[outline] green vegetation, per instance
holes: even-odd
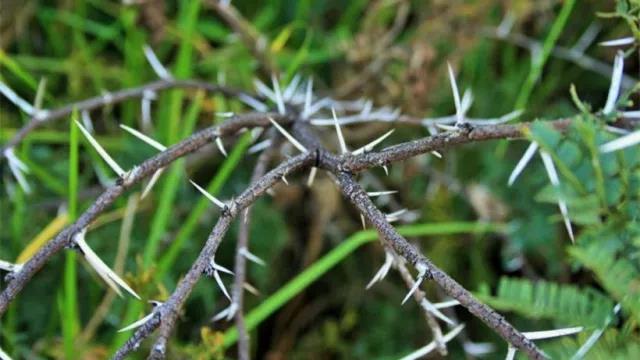
[[[601,145],[620,137],[611,127],[637,130],[638,119],[624,118],[620,111],[637,110],[640,0],[464,1],[232,1],[245,20],[246,32],[265,45],[256,51],[206,0],[134,2],[133,6],[106,0],[28,2],[5,0],[0,15],[0,80],[31,104],[38,91],[42,109],[53,109],[110,91],[134,87],[158,80],[142,49],[148,44],[175,79],[200,79],[254,92],[254,78],[270,85],[269,70],[277,70],[284,85],[296,76],[313,77],[316,94],[351,100],[370,98],[376,107],[389,106],[414,119],[448,116],[455,112],[446,66],[451,62],[461,93],[471,88],[474,100],[466,115],[470,118],[497,118],[517,108],[524,111],[514,122],[534,122],[523,141],[491,141],[450,148],[438,158],[429,154],[390,166],[388,177],[378,168],[359,176],[367,190],[396,189],[399,193],[374,199],[384,212],[406,207],[417,217],[397,228],[432,261],[524,332],[583,326],[581,334],[536,343],[551,357],[565,360],[584,350],[588,359],[640,359],[640,154],[638,145],[604,153]],[[312,189],[305,186],[308,173],[297,173],[253,205],[249,247],[268,266],[247,265],[247,280],[260,294],[246,293],[244,311],[254,357],[309,358],[396,358],[431,342],[433,337],[417,303],[400,304],[408,289],[395,271],[367,291],[366,285],[385,260],[385,253],[372,229],[362,231],[358,212],[343,200],[332,180],[320,171]],[[0,318],[0,348],[16,359],[101,359],[113,354],[132,334],[116,331],[149,313],[148,300],[165,301],[197,256],[220,213],[187,182],[192,178],[219,199],[232,199],[247,187],[257,156],[247,151],[255,143],[249,132],[223,140],[230,154],[222,156],[214,144],[167,167],[154,189],[137,205],[122,276],[144,300],[116,297],[78,252],[67,250],[53,257]],[[28,168],[29,194],[15,180],[5,159],[0,161],[0,260],[22,262],[89,207],[104,188],[115,181],[115,175],[81,135],[74,121],[84,117],[76,110],[72,115],[32,131],[13,151]],[[250,111],[241,101],[192,89],[159,90],[151,104],[151,124],[143,124],[140,98],[90,111],[95,137],[123,168],[129,169],[158,152],[118,128],[119,124],[131,125],[169,147],[200,129],[225,121],[224,113]],[[212,279],[203,277],[187,301],[171,340],[169,358],[236,358],[237,331],[232,321],[211,322],[212,317],[230,304]],[[129,191],[91,226],[88,242],[109,267],[116,263],[125,238],[127,198],[137,196],[146,183]],[[496,345],[489,359],[504,359],[506,343],[459,306],[442,312],[465,325],[464,340]],[[31,119],[5,98],[0,97],[0,147]],[[510,187],[507,179],[532,140],[552,159],[560,182],[554,186],[538,153]],[[391,129],[389,124],[378,123],[342,127],[352,149]],[[611,112],[604,111],[618,48],[626,58],[622,88]],[[430,135],[427,127],[398,124],[382,147]],[[215,254],[218,264],[233,268],[238,220]],[[433,303],[449,300],[428,280],[422,288]],[[458,337],[447,344],[451,358],[464,358],[464,342]],[[316,127],[328,146],[337,150],[334,127]],[[558,203],[565,203],[576,240],[572,245]],[[597,46],[599,41],[631,37],[631,43],[617,47]],[[131,358],[145,358],[150,344],[147,340]],[[551,120],[568,119],[567,129],[553,128]],[[86,326],[96,316],[101,321],[95,330]],[[230,289],[233,278],[222,278]]]

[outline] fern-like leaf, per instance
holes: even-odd
[[[530,318],[537,319],[549,319],[560,322],[564,325],[570,325],[590,327],[598,327],[602,325],[614,306],[613,301],[595,289],[589,288],[579,288],[574,286],[543,281],[533,282],[529,280],[504,277],[499,282],[497,293],[495,297],[481,295],[480,297],[496,308],[508,311],[513,311]]]

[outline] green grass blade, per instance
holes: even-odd
[[[65,358],[70,359],[75,359],[79,355],[76,348],[76,341],[79,329],[79,322],[77,298],[77,282],[76,253],[72,251],[68,251],[65,258],[64,279],[63,319],[62,323]],[[75,124],[75,121],[70,121],[69,160],[68,189],[68,208],[70,221],[74,221],[77,217],[79,154],[79,133],[78,128]],[[72,115],[72,120],[78,119],[78,114],[75,110]]]
[[[551,29],[543,44],[542,50],[538,56],[532,59],[531,68],[527,78],[524,83],[518,96],[514,109],[524,109],[528,102],[534,87],[538,81],[542,73],[543,68],[556,44],[561,33],[565,26],[575,4],[576,0],[565,0],[559,14],[552,25]]]

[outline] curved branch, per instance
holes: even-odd
[[[27,124],[22,127],[11,139],[0,148],[0,160],[4,158],[5,150],[9,149],[19,144],[30,132],[43,125],[64,117],[69,116],[74,110],[81,111],[89,111],[109,105],[116,104],[131,99],[144,97],[147,92],[155,92],[175,88],[189,88],[205,90],[209,92],[219,92],[226,96],[237,96],[245,93],[242,91],[197,80],[185,80],[163,79],[140,86],[109,93],[66,105],[57,109],[49,110],[41,110],[34,115]]]
[[[289,121],[280,115],[252,113],[234,117],[219,125],[202,130],[162,152],[148,159],[130,171],[114,185],[106,189],[86,211],[72,224],[63,230],[48,242],[25,263],[19,272],[13,274],[13,278],[7,285],[0,295],[0,316],[4,313],[11,302],[26,285],[33,276],[52,256],[71,243],[73,235],[85,228],[101,213],[107,209],[125,191],[159,169],[168,165],[177,159],[198,149],[210,142],[219,136],[232,134],[243,128],[263,126],[270,124],[268,117],[278,117],[282,121]]]
[[[152,348],[149,359],[163,359],[166,355],[166,345],[179,314],[180,310],[205,270],[232,222],[238,214],[279,181],[284,176],[292,172],[312,164],[316,157],[315,153],[303,153],[284,162],[250,185],[238,198],[231,200],[222,213],[217,223],[213,229],[197,259],[166,302],[160,306],[153,319],[139,328],[133,335],[118,351],[114,356],[114,359],[121,359],[138,347],[141,341],[147,337],[159,326],[160,330],[159,336]]]

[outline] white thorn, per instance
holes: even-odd
[[[545,339],[564,336],[571,335],[581,332],[584,328],[581,326],[577,326],[579,327],[564,328],[552,330],[531,332],[524,332],[522,333],[527,339],[532,340],[536,340]]]
[[[431,154],[440,159],[443,157],[441,153],[437,151],[434,150],[430,152]]]
[[[0,81],[0,92],[11,102],[19,108],[25,113],[30,116],[35,115],[37,111],[31,104],[22,98],[4,83]]]
[[[360,218],[363,230],[366,230],[366,221],[364,216],[361,212],[360,217]]]
[[[74,235],[74,242],[78,245],[87,261],[94,269],[98,274],[118,295],[122,296],[122,295],[118,286],[123,288],[133,296],[139,300],[141,299],[136,292],[123,280],[102,261],[98,256],[88,245],[85,240],[86,229],[84,229]]]
[[[619,96],[620,86],[623,74],[624,66],[624,54],[622,51],[618,51],[614,61],[614,65],[612,73],[611,82],[606,103],[603,112],[606,116],[615,110],[615,106]]]
[[[454,98],[455,105],[456,111],[456,126],[461,125],[464,121],[464,115],[462,107],[459,93],[458,88],[453,70],[449,62],[448,67],[449,78]]]
[[[332,108],[332,113],[337,134],[340,147],[342,155],[343,154],[345,154],[349,152],[347,148],[345,140],[339,124],[337,116],[334,108]]]
[[[381,196],[394,194],[399,192],[396,190],[392,190],[390,191],[381,191],[371,192],[367,192],[367,195],[370,197],[376,197]]]
[[[387,177],[389,174],[389,170],[387,166],[388,165],[383,165],[382,167]]]
[[[81,113],[81,119],[83,124],[90,133],[95,133],[92,121],[88,110],[83,110]]]
[[[214,271],[214,278],[216,282],[220,288],[227,299],[231,301],[231,298],[228,292],[221,279],[218,271]]]
[[[626,111],[621,113],[623,117],[624,116],[626,118],[640,119],[640,111]]]
[[[289,183],[286,177],[284,176],[281,177],[281,178],[284,183],[285,183],[288,187]]]
[[[158,77],[165,80],[170,80],[173,78],[167,69],[163,66],[150,46],[144,44],[143,49],[144,53],[147,60]]]
[[[353,152],[354,155],[358,155],[362,153],[371,151],[374,147],[383,141],[395,131],[395,129],[392,129],[387,132],[381,136],[369,143],[359,148]]]
[[[196,183],[192,180],[189,180],[193,186],[197,188],[202,194],[217,206],[221,209],[225,209],[226,206],[225,203],[218,199]]]
[[[142,123],[143,127],[147,128],[151,128],[152,124],[151,123],[151,102],[156,99],[156,94],[152,91],[146,90],[143,92],[143,96],[141,100],[141,111]]]
[[[144,199],[148,194],[162,174],[164,170],[164,168],[159,168],[161,169],[156,170],[142,192],[141,199]]]
[[[389,222],[394,222],[400,219],[400,216],[408,211],[405,207],[404,209],[399,210],[385,215],[386,220]]]
[[[604,128],[607,131],[616,134],[622,135],[626,135],[630,133],[630,131],[625,129],[619,128],[609,125],[605,125]]]
[[[307,182],[307,187],[312,187],[313,184],[317,173],[317,167],[312,167],[310,171],[309,176]]]
[[[274,91],[276,103],[278,110],[278,112],[282,115],[284,115],[286,111],[285,109],[284,100],[282,96],[280,88],[279,83],[274,74],[272,74],[271,81],[272,79],[272,84]]]
[[[436,341],[432,341],[427,345],[415,351],[408,355],[404,356],[401,360],[414,360],[422,358],[431,352],[436,349],[437,345]],[[442,340],[446,343],[450,341],[461,332],[465,325],[461,324],[454,328],[450,332],[443,336]]]
[[[19,273],[23,266],[23,264],[16,264],[1,260],[0,261],[0,269],[1,269],[7,272],[14,273]]]
[[[606,143],[600,146],[600,152],[607,153],[623,149],[640,143],[640,130],[636,131],[628,134]]]
[[[275,93],[266,85],[258,79],[254,79],[254,86],[255,86],[258,93],[266,97],[270,100],[275,103],[277,102]]]
[[[235,114],[234,112],[216,112],[215,115],[216,117],[225,118],[230,118],[236,115]]]
[[[304,153],[308,152],[308,150],[289,133],[274,120],[270,117],[269,120],[284,137],[288,140],[300,151]]]
[[[394,258],[392,253],[388,251],[385,251],[385,260],[383,264],[370,281],[366,287],[367,290],[372,287],[376,283],[381,281],[385,278],[393,264]]]
[[[481,358],[482,357],[492,353],[495,351],[495,347],[493,343],[485,342],[480,342],[478,343],[469,341],[465,341],[463,344],[464,351],[473,357]]]
[[[313,92],[312,94],[313,82],[313,78],[309,78],[308,82],[307,83],[306,91],[304,104],[302,116],[306,118],[308,115],[310,108],[312,100]]]
[[[230,320],[235,314],[237,312],[238,306],[235,302],[232,302],[229,306],[221,311],[212,318],[212,321],[215,322],[223,319]]]
[[[440,123],[435,123],[436,127],[440,128],[446,131],[458,131],[460,127],[452,126]]]
[[[256,91],[261,95],[265,97],[275,103],[276,101],[276,94],[266,85],[261,81],[258,79],[253,79],[253,84],[256,88]]]
[[[112,169],[119,177],[123,177],[126,173],[115,161],[88,131],[76,120],[75,121],[76,124],[87,139],[90,143],[103,159]]]
[[[247,151],[249,154],[253,154],[261,151],[271,146],[272,142],[269,138],[265,140],[255,144],[248,149]]]
[[[559,189],[560,184],[558,175],[555,168],[553,161],[551,157],[548,153],[544,151],[540,151],[540,155],[551,183],[555,188]],[[574,236],[571,224],[568,213],[567,205],[563,200],[559,199],[558,201],[558,205],[562,215],[566,229],[569,235],[573,244],[575,241]]]
[[[214,258],[211,258],[210,260],[210,264],[212,268],[216,271],[217,271],[231,275],[234,275],[234,273],[229,269],[220,265],[215,262]]]
[[[243,288],[252,294],[256,296],[260,296],[262,294],[256,288],[249,283],[248,282],[244,282],[243,284]]]
[[[151,313],[147,315],[141,319],[129,325],[118,330],[117,332],[125,332],[139,327],[145,324],[152,319],[155,314],[156,313],[152,312]]]
[[[0,360],[12,360],[12,358],[0,348]]]
[[[269,109],[267,105],[248,95],[242,93],[238,95],[238,99],[250,107],[259,112],[265,112]]]
[[[606,329],[613,320],[615,316],[619,313],[621,306],[620,302],[613,307],[613,313],[608,316],[607,317],[602,327],[596,329],[591,335],[581,346],[572,357],[571,360],[582,360],[589,351],[595,344],[602,335]]]
[[[516,352],[516,348],[515,348],[510,345],[509,344],[507,354],[505,358],[505,360],[513,360],[515,357]]]
[[[24,175],[24,173],[28,173],[29,171],[28,167],[15,155],[13,148],[9,148],[5,150],[4,154],[7,159],[10,170],[20,186],[26,194],[31,193],[31,189],[29,184]]]
[[[535,142],[531,142],[531,143],[520,160],[519,161],[514,169],[510,175],[508,182],[508,186],[512,185],[520,174],[525,168],[529,162],[535,154],[538,148],[538,144]]]
[[[261,266],[266,266],[266,262],[254,254],[249,251],[246,247],[242,247],[240,250],[240,254],[246,258],[248,260],[257,264]]]
[[[499,25],[496,30],[496,34],[499,38],[503,38],[507,36],[511,31],[516,19],[512,12],[508,12]]]
[[[421,263],[419,263],[415,266],[418,271],[419,272],[417,278],[412,287],[401,303],[403,305],[413,294],[419,287],[423,281],[427,271],[427,269],[425,265]]]
[[[461,102],[461,112],[463,116],[464,117],[470,108],[473,103],[474,98],[473,93],[471,89],[467,89],[463,94],[463,96]]]
[[[220,152],[226,157],[228,156],[227,152],[222,141],[220,137],[216,137],[215,142]]]
[[[312,116],[313,115],[321,109],[331,104],[332,102],[333,101],[329,98],[324,98],[319,100],[315,103],[311,105],[306,115],[307,118]]]
[[[293,96],[295,93],[298,87],[298,85],[302,77],[298,74],[296,74],[292,80],[285,89],[282,96],[284,100],[289,101],[290,101]]]
[[[456,300],[451,300],[442,302],[439,303],[435,303],[433,304],[436,309],[439,309],[451,307],[455,306],[460,305],[460,302]]]
[[[635,42],[635,38],[633,37],[625,37],[623,38],[615,39],[602,42],[601,42],[597,45],[608,47],[622,46],[634,44]]]
[[[433,305],[426,297],[423,297],[423,298],[420,303],[421,307],[426,311],[431,313],[436,317],[449,324],[453,326],[455,325],[455,322],[439,311],[440,310]]]
[[[128,126],[120,123],[120,127],[124,130],[128,132],[149,145],[153,147],[159,151],[164,151],[168,148],[167,147],[155,140],[139,131]]]

